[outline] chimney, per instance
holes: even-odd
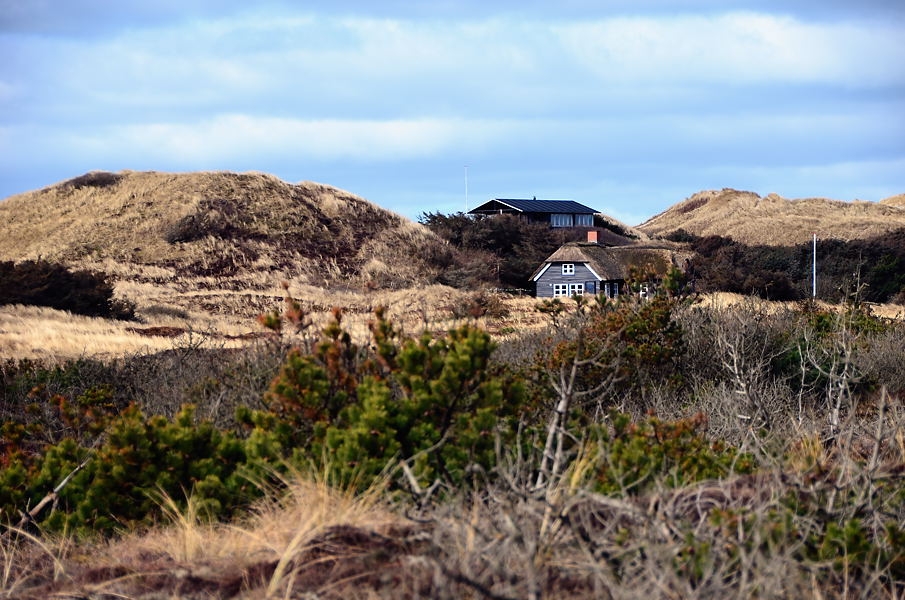
[[[595,230],[589,230],[587,233],[587,242],[597,244],[598,242],[598,232]]]

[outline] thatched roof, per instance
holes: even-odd
[[[664,277],[673,266],[683,267],[686,259],[692,255],[688,252],[666,245],[638,244],[615,247],[607,247],[592,243],[574,242],[563,245],[546,259],[545,264],[554,263],[587,263],[604,280],[626,280],[630,278],[630,272],[633,268],[658,277]],[[533,280],[540,272],[543,266],[532,276]]]

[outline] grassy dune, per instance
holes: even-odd
[[[773,193],[763,197],[751,192],[724,189],[719,191],[705,191],[697,193],[641,224],[637,228],[650,235],[665,235],[680,229],[699,236],[721,235],[749,245],[795,245],[809,241],[815,233],[822,239],[834,238],[844,240],[875,237],[896,229],[905,227],[905,208],[899,195],[877,203],[860,201],[848,202],[816,198],[790,200]]]

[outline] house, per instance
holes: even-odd
[[[515,214],[532,222],[548,223],[552,227],[594,227],[594,214],[599,211],[570,200],[539,200],[535,199],[492,199],[469,211],[468,214],[477,215]]]
[[[589,242],[568,242],[548,257],[532,276],[535,287],[535,294],[537,298],[566,297],[587,294],[592,295],[603,294],[611,298],[628,293],[627,284],[632,278],[634,271],[647,279],[641,285],[640,294],[645,295],[651,292],[672,268],[683,265],[690,253],[680,251],[670,245],[654,243],[607,246],[597,243],[595,232],[589,232]]]

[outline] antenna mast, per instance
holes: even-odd
[[[468,165],[464,165],[465,181],[465,212],[468,213]]]

